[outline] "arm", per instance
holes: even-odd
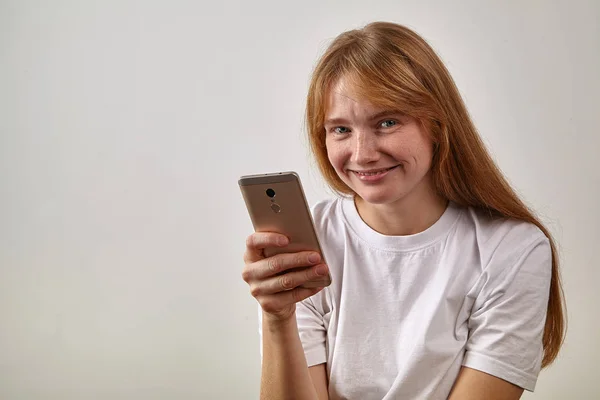
[[[325,363],[309,367],[309,372],[311,376],[313,384],[317,392],[319,400],[329,400],[328,393],[328,386],[327,377],[326,364]]]
[[[520,399],[523,392],[523,389],[504,380],[477,370],[466,367],[462,367],[448,399],[449,400],[516,400]]]
[[[272,321],[267,315],[263,315],[263,359],[260,396],[261,400],[273,399],[316,400],[328,400],[325,364],[321,364],[313,367],[309,370],[298,333],[295,316],[289,320],[281,321]]]
[[[243,279],[249,284],[251,293],[258,301],[262,309],[261,326],[263,347],[260,398],[264,400],[318,400],[327,399],[326,378],[324,370],[314,369],[309,373],[308,365],[298,330],[298,324],[296,316],[296,304],[320,291],[323,287],[311,288],[303,288],[302,284],[327,275],[328,271],[326,265],[322,264],[320,255],[312,252],[302,252],[291,254],[279,254],[266,259],[263,252],[266,247],[285,246],[289,240],[283,235],[263,232],[253,234],[248,238],[244,255],[245,267],[242,273]],[[307,267],[300,270],[294,270],[298,267]],[[313,387],[313,377],[316,383]]]

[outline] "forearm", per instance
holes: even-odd
[[[263,315],[263,354],[260,400],[317,400],[317,394],[309,374],[307,363],[297,329],[297,323],[295,315],[286,322],[272,322],[267,316]]]

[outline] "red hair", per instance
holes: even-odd
[[[423,38],[405,26],[384,22],[374,22],[361,29],[344,32],[336,38],[319,61],[313,73],[307,98],[306,119],[310,146],[322,174],[332,189],[341,194],[353,194],[352,190],[339,178],[329,161],[325,144],[324,125],[326,97],[330,89],[342,76],[350,81],[360,97],[383,108],[401,111],[416,118],[428,128],[435,149],[431,169],[434,187],[441,196],[462,206],[479,209],[494,217],[513,218],[534,224],[549,238],[552,254],[552,272],[543,341],[544,354],[541,366],[546,367],[555,360],[564,340],[566,323],[564,313],[564,297],[561,283],[556,245],[549,231],[515,193],[489,154],[475,127],[453,80],[441,60]]]

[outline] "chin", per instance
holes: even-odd
[[[370,204],[377,205],[382,205],[395,203],[403,198],[403,196],[397,194],[393,194],[388,192],[379,190],[375,191],[355,190],[355,193],[364,201]]]

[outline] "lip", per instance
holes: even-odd
[[[382,171],[389,170],[396,167],[397,165],[395,166],[387,167],[375,169],[365,170],[351,170],[352,172],[361,173],[372,173]]]
[[[388,174],[396,169],[400,165],[396,165],[396,166],[385,168],[366,170],[362,171],[350,170],[357,178],[363,182],[377,182],[381,180]],[[361,175],[364,173],[373,173],[383,171],[372,175]]]

